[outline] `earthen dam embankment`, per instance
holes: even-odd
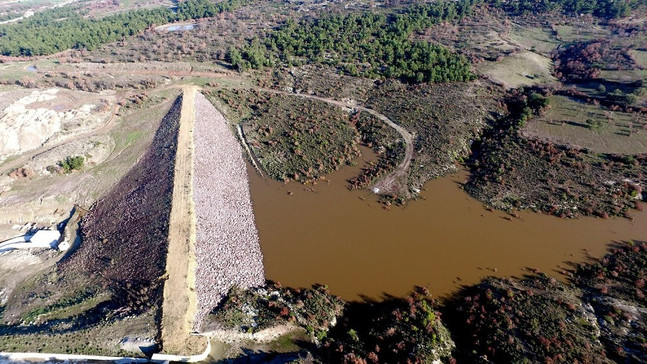
[[[194,129],[194,155],[193,196],[195,207],[196,228],[195,247],[197,267],[196,272],[196,288],[198,304],[195,325],[198,329],[203,318],[215,307],[233,285],[246,287],[263,285],[265,280],[263,259],[252,207],[246,165],[242,155],[242,149],[224,116],[201,94],[196,93],[196,115]]]

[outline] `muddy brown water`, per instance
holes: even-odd
[[[331,292],[351,301],[364,296],[380,300],[385,294],[399,296],[407,294],[416,286],[427,286],[436,297],[446,297],[463,285],[473,284],[487,276],[520,276],[529,273],[528,268],[536,269],[560,279],[566,279],[562,272],[570,267],[568,262],[581,262],[604,255],[610,243],[628,240],[647,240],[647,211],[633,213],[634,221],[618,218],[605,220],[597,218],[564,219],[530,212],[522,212],[519,219],[508,220],[505,212],[488,212],[480,202],[468,196],[459,186],[468,177],[465,171],[426,183],[421,200],[409,202],[406,207],[393,207],[388,211],[378,204],[370,190],[348,191],[345,181],[359,172],[359,166],[344,168],[328,176],[329,183],[320,181],[317,185],[285,184],[259,177],[253,169],[249,169],[251,193],[268,278],[289,286],[308,287],[315,283],[327,284]]]

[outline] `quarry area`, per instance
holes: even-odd
[[[73,137],[86,131],[93,130],[99,125],[109,120],[113,97],[101,98],[88,93],[77,93],[54,88],[41,91],[33,91],[24,97],[20,97],[21,92],[4,92],[0,94],[4,105],[0,105],[3,109],[3,115],[0,121],[3,144],[0,153],[2,161],[13,155],[25,153],[46,145],[56,143]]]

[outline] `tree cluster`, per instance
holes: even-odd
[[[298,22],[288,21],[280,28],[272,32],[263,40],[255,38],[246,46],[241,49],[230,49],[228,56],[229,61],[236,67],[242,70],[280,64],[290,66],[311,63],[331,65],[352,76],[398,78],[414,83],[430,82],[468,81],[475,78],[466,59],[451,52],[442,46],[425,42],[415,42],[410,39],[411,34],[443,21],[452,21],[463,17],[468,14],[473,4],[480,0],[462,0],[454,2],[437,2],[412,6],[400,13],[386,14],[371,12],[341,16],[329,16],[312,21],[306,20]]]
[[[610,19],[628,16],[633,8],[640,3],[644,4],[645,0],[489,0],[495,6],[501,8],[511,15],[519,15],[550,12],[557,12],[572,15],[590,14],[602,18]]]
[[[586,42],[578,42],[564,48],[560,48],[553,53],[552,57],[555,63],[555,73],[557,77],[564,81],[585,81],[598,78],[600,74],[600,69],[611,70],[623,70],[636,69],[637,65],[629,49],[615,46],[610,42],[606,40],[597,40]]]
[[[60,167],[62,168],[65,173],[68,173],[74,170],[78,170],[82,168],[83,167],[85,158],[82,156],[69,156],[59,162]]]
[[[230,0],[218,3],[213,3],[208,0],[190,0],[178,4],[176,9],[163,8],[135,10],[96,19],[87,19],[70,6],[47,10],[39,13],[18,23],[5,25],[0,27],[0,54],[7,56],[34,56],[51,54],[73,48],[91,50],[102,44],[118,40],[139,33],[152,26],[178,21],[208,17],[248,4],[250,0]]]

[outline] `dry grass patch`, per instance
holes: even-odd
[[[608,36],[610,33],[609,29],[593,24],[579,24],[573,25],[570,24],[566,25],[558,25],[552,26],[559,40],[566,43],[587,41]]]
[[[531,49],[540,54],[547,55],[555,49],[561,43],[556,40],[551,30],[546,28],[535,26],[523,26],[515,24],[511,29],[511,31],[508,35],[509,41],[513,42],[519,46],[529,50]]]
[[[151,341],[156,338],[156,326],[151,324],[154,320],[155,312],[149,312],[143,315],[126,317],[115,321],[106,321],[77,330],[58,330],[54,327],[48,328],[24,329],[18,332],[5,331],[5,327],[0,326],[0,351],[15,352],[37,352],[71,354],[98,355],[127,356],[143,357],[141,350],[130,352],[124,350],[120,347],[120,343],[125,337],[130,336],[145,338]]]
[[[607,81],[623,83],[636,81],[637,80],[643,80],[647,79],[647,69],[636,69],[634,70],[623,70],[619,71],[613,70],[602,70],[600,73],[600,78],[607,80]]]
[[[551,104],[545,115],[530,122],[524,131],[528,135],[548,139],[560,144],[573,145],[599,153],[640,154],[647,153],[647,117],[641,114],[616,111],[611,111],[601,107],[576,101],[564,96],[550,96]]]
[[[632,50],[631,52],[633,55],[637,63],[644,68],[647,68],[647,51],[643,50]]]
[[[527,86],[550,83],[558,81],[551,75],[552,61],[548,58],[529,51],[523,51],[518,53],[508,56],[499,61],[493,62],[487,61],[476,66],[477,71],[488,76],[493,81],[509,88],[515,88],[523,86]]]

